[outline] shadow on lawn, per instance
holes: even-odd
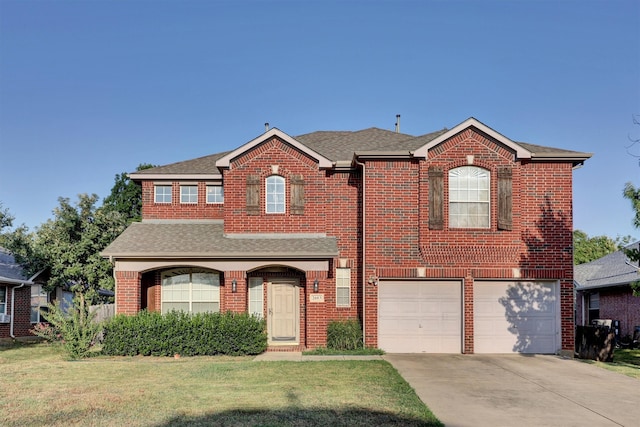
[[[429,421],[428,418],[422,419],[415,417],[406,417],[388,413],[374,412],[364,409],[355,408],[342,410],[318,409],[300,409],[293,407],[280,410],[235,410],[200,416],[178,416],[164,423],[156,425],[157,427],[180,426],[254,426],[268,427],[293,426],[299,427],[316,426],[441,426],[443,425],[437,421]]]

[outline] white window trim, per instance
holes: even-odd
[[[209,204],[223,204],[224,202],[224,187],[221,185],[207,185],[206,188],[206,203]],[[211,188],[220,188],[221,192],[220,196],[222,200],[220,201],[209,201],[209,189]]]
[[[201,269],[187,268],[177,268],[162,272],[161,285],[161,307],[160,312],[164,314],[164,303],[188,303],[188,312],[193,314],[193,302],[199,303],[203,302],[208,303],[218,304],[218,312],[222,310],[221,303],[221,295],[220,274],[214,271],[205,271]],[[194,301],[193,296],[193,273],[203,273],[217,275],[218,281],[217,290],[216,292],[217,300],[205,301]],[[172,273],[176,273],[175,275],[189,274],[189,295],[188,300],[171,300],[165,301],[164,282],[165,278]]]
[[[248,311],[250,315],[253,315],[259,318],[264,318],[264,282],[262,277],[250,277],[249,280],[248,303]],[[251,297],[257,295],[255,294],[259,295],[259,299],[257,298],[254,299]]]
[[[7,307],[8,291],[9,287],[7,286],[0,286],[0,293],[1,295],[3,290],[4,292],[4,301],[0,303],[0,314],[4,314],[3,315],[7,314]]]
[[[489,170],[485,168],[477,166],[461,166],[459,167],[450,169],[447,175],[448,176],[449,196],[448,200],[449,210],[449,228],[458,229],[491,229],[491,175]],[[466,200],[453,200],[451,195],[452,191],[451,180],[452,182],[451,173],[454,171],[464,169],[477,169],[485,172],[487,176],[487,200],[478,200],[474,201]],[[451,210],[451,206],[453,203],[466,204],[466,205],[473,204],[483,204],[487,206],[487,226],[454,226],[451,221],[452,215]]]
[[[351,268],[336,268],[336,307],[343,308],[347,308],[351,307]],[[348,289],[348,303],[340,303],[338,297],[338,289]]]
[[[197,204],[198,202],[198,186],[196,185],[191,184],[187,184],[185,185],[180,185],[180,203],[183,204]],[[187,195],[184,191],[188,189],[190,190],[192,189],[195,188],[195,193],[193,193],[189,192]],[[185,196],[189,199],[188,201],[184,201],[183,199]],[[195,195],[195,201],[192,201],[191,198],[194,197]]]
[[[158,185],[154,185],[154,203],[159,204],[171,204],[172,202],[172,185],[160,184],[156,184]],[[158,201],[158,190],[160,187],[167,188],[169,188],[169,199],[168,201],[162,200],[164,201]],[[166,194],[163,194],[163,199],[165,195]]]
[[[265,213],[270,214],[285,214],[287,206],[286,205],[286,182],[285,178],[279,175],[269,175],[265,180]],[[269,182],[268,184],[269,179],[273,179],[274,178],[278,179],[278,183],[282,183],[283,190],[282,191],[282,196],[283,200],[281,206],[282,204],[282,211],[272,212],[274,211],[269,211],[269,196],[270,194],[268,188]],[[279,202],[276,206],[280,206]]]

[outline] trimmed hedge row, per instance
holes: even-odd
[[[267,347],[267,338],[265,321],[244,313],[205,313],[191,314],[175,311],[165,314],[144,310],[133,316],[119,314],[104,323],[102,353],[108,355],[120,355],[171,356],[178,354],[186,356],[205,355],[253,355],[263,353]]]

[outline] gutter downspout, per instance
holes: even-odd
[[[362,269],[361,273],[362,277],[362,321],[363,341],[363,345],[366,349],[366,286],[367,282],[366,275],[366,237],[365,239],[366,231],[366,208],[365,204],[366,198],[366,171],[365,164],[358,161],[357,158],[354,158],[354,163],[362,168]]]
[[[15,339],[16,337],[14,334],[14,326],[15,304],[15,293],[16,289],[19,289],[25,286],[24,282],[19,285],[20,286],[14,287],[12,288],[11,307],[10,331],[10,337]]]

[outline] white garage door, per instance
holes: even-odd
[[[379,317],[378,344],[380,348],[390,353],[461,353],[462,316],[461,311],[461,283],[452,281],[424,281],[390,282],[385,281],[379,283],[379,300],[378,313]]]
[[[559,296],[556,283],[550,282],[487,282],[475,281],[474,286],[474,353],[555,353],[560,347],[559,324]]]

